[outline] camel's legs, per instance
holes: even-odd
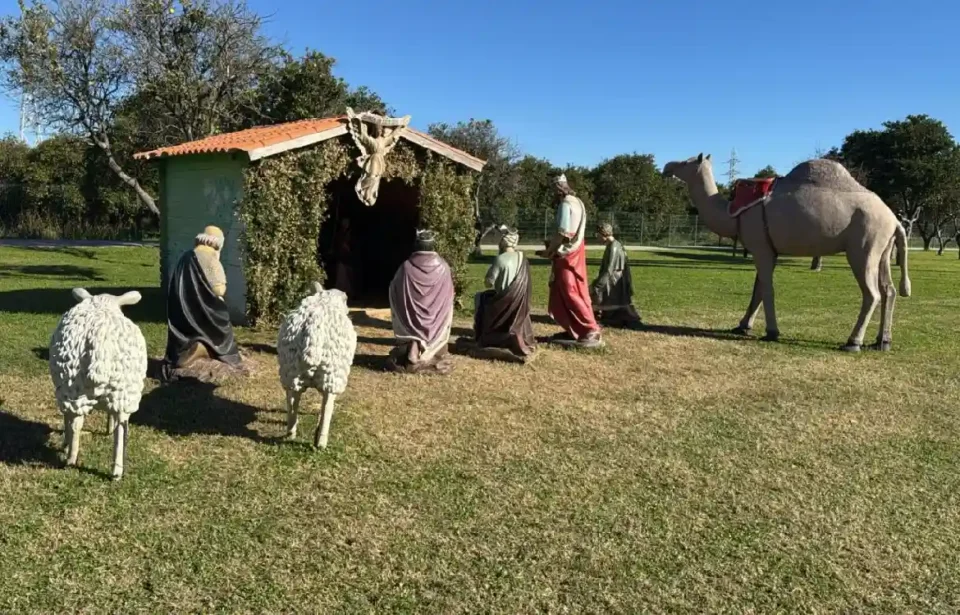
[[[769,254],[754,254],[758,280],[760,284],[760,290],[763,303],[766,326],[766,335],[763,339],[767,341],[776,341],[780,338],[775,307],[774,280],[773,276],[777,261],[777,256]]]
[[[878,253],[873,246],[867,245],[863,251],[847,251],[847,258],[849,263],[861,289],[862,295],[862,303],[859,316],[847,344],[842,349],[849,351],[858,351],[862,345],[865,330],[880,300],[879,281],[879,266],[882,253]]]
[[[286,438],[292,440],[296,438],[298,425],[298,414],[301,397],[301,392],[289,391],[286,396],[287,422],[287,429]]]
[[[755,274],[755,278],[750,302],[744,316],[740,322],[738,328],[733,331],[740,334],[746,334],[753,328],[757,314],[761,305],[762,299],[760,288],[759,276]]]
[[[80,437],[84,421],[84,415],[65,415],[64,419],[65,435],[65,446],[67,449],[67,457],[66,466],[76,466],[79,452]]]
[[[119,421],[114,420],[115,425],[114,436],[114,457],[112,475],[113,479],[117,480],[121,478],[123,474],[126,456],[127,443],[129,431],[129,418]]]
[[[328,440],[329,430],[334,410],[334,406],[336,395],[324,392],[323,395],[323,405],[320,418],[316,429],[314,441],[314,446],[321,448],[326,448]]]
[[[113,434],[117,426],[117,421],[116,417],[112,414],[108,414],[108,434]]]
[[[880,350],[889,350],[892,340],[892,327],[893,313],[897,295],[896,287],[893,282],[891,270],[891,261],[892,255],[895,250],[895,242],[892,241],[883,255],[879,267],[879,288],[881,296],[881,321],[878,333],[876,348]]]

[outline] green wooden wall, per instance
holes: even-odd
[[[242,228],[237,213],[237,204],[242,197],[245,160],[229,154],[170,157],[161,161],[161,283],[166,289],[168,275],[184,252],[193,248],[195,236],[207,225],[216,225],[224,231],[225,243],[221,256],[227,279],[227,291],[225,299],[234,324],[246,324],[246,284],[243,269],[241,236]]]

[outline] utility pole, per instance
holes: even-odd
[[[726,175],[728,182],[728,186],[732,187],[734,182],[739,175],[739,170],[737,165],[740,161],[737,157],[736,149],[732,148],[729,160],[727,161],[728,169]]]
[[[728,168],[726,175],[728,190],[730,191],[732,200],[732,194],[734,187],[734,183],[739,175],[739,170],[737,165],[741,161],[737,158],[736,149],[732,148],[730,156],[727,162]],[[735,257],[737,250],[737,246],[739,238],[738,236],[733,236],[733,254]],[[746,257],[746,251],[744,247],[744,257]]]
[[[29,145],[28,134],[29,132],[35,143],[38,139],[39,132],[34,110],[32,98],[28,92],[24,91],[21,93],[20,106],[19,129],[19,136],[21,141]]]
[[[19,135],[20,141],[25,142],[25,114],[26,100],[25,102],[26,95],[22,93],[20,101],[19,120]]]

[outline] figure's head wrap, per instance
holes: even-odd
[[[570,186],[564,172],[554,179],[554,186],[558,193],[565,195],[575,195],[575,193]]]
[[[613,226],[609,223],[604,223],[598,224],[597,231],[602,237],[609,237],[613,236],[614,232]]]
[[[204,228],[203,232],[199,234],[195,237],[195,246],[205,246],[210,247],[218,251],[222,250],[224,241],[224,236],[222,230],[215,226],[210,225]]]
[[[513,227],[508,227],[504,225],[500,227],[501,238],[500,245],[504,248],[515,248],[519,242],[519,233],[517,228]]]
[[[433,251],[436,243],[436,235],[434,231],[427,229],[416,229],[415,249],[418,251]]]

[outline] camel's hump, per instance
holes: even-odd
[[[790,190],[805,187],[814,187],[824,189],[830,189],[843,192],[868,192],[868,190],[855,180],[845,167],[834,161],[826,159],[814,159],[797,164],[788,174],[777,181],[776,189],[783,190]]]

